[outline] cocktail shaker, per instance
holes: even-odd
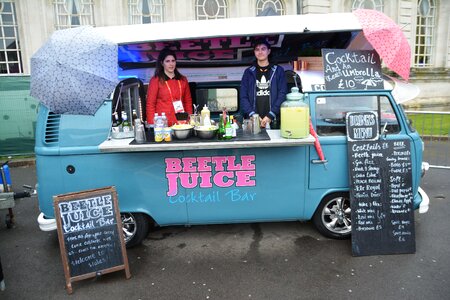
[[[145,129],[144,126],[139,119],[136,119],[135,123],[134,132],[134,136],[136,143],[145,143],[146,141]]]
[[[252,133],[255,134],[259,134],[261,132],[260,123],[260,119],[258,114],[253,114],[250,119],[251,119],[251,123]]]

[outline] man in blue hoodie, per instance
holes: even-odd
[[[261,119],[260,125],[264,128],[278,129],[280,125],[280,107],[286,96],[287,90],[287,83],[285,77],[284,70],[281,66],[269,63],[269,56],[271,51],[269,42],[264,39],[260,39],[254,42],[254,51],[256,63],[245,70],[242,78],[240,92],[240,101],[241,109],[245,117],[250,117],[257,112]]]

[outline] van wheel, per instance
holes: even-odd
[[[148,217],[144,214],[140,213],[129,213],[125,212],[121,214],[122,226],[123,234],[127,249],[140,244],[144,240],[148,233],[149,229],[150,222]]]
[[[349,193],[335,193],[327,196],[322,200],[313,217],[313,222],[318,231],[324,236],[335,239],[345,239],[350,237],[351,233],[351,211]]]

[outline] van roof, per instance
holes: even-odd
[[[170,22],[119,26],[96,27],[96,29],[106,37],[112,41],[120,45],[131,44],[150,41],[165,41],[212,37],[247,36],[263,35],[267,34],[300,33],[307,31],[311,33],[324,32],[349,31],[357,31],[363,29],[354,14],[350,13],[330,13],[328,14],[317,14],[295,15],[230,18],[224,19]]]
[[[351,13],[331,13],[325,14],[291,15],[219,19],[215,20],[171,22],[120,26],[101,27],[95,28],[99,33],[119,45],[119,65],[122,70],[153,67],[159,53],[164,48],[168,47],[176,51],[177,61],[180,67],[230,66],[245,65],[251,64],[254,58],[252,44],[254,40],[262,37],[266,38],[272,46],[272,57],[271,61],[279,63],[288,62],[299,56],[321,56],[321,48],[331,48],[340,49],[355,48],[362,49],[361,42],[366,43],[365,39],[359,39],[363,36],[361,26],[356,17]]]

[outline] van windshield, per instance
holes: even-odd
[[[347,112],[379,111],[379,120],[380,130],[386,125],[387,134],[396,134],[400,132],[400,126],[396,115],[390,103],[389,99],[385,96],[340,96],[320,97],[316,98],[315,108],[316,110],[316,114],[317,134],[324,136],[346,136],[346,124],[345,119]]]

